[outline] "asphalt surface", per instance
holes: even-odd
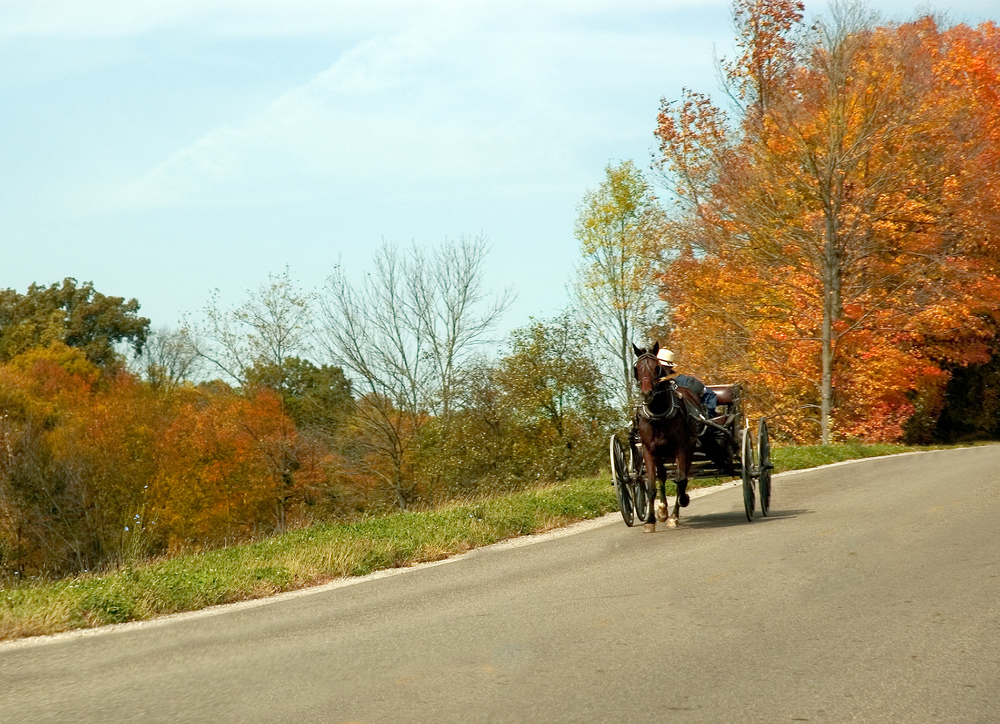
[[[0,722],[619,722],[639,719],[670,722],[1000,722],[1000,446],[891,457],[784,475],[774,480],[771,517],[745,521],[740,488],[732,487],[693,500],[681,527],[650,534],[625,527],[617,513],[576,533],[525,545],[484,549],[448,562],[266,603],[76,635],[0,644]]]

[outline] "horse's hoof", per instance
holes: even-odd
[[[690,498],[688,494],[685,493],[679,496],[679,502],[681,507],[687,507],[690,503]]]
[[[657,500],[655,505],[656,513],[656,519],[661,522],[667,521],[668,515],[668,507],[663,501]]]
[[[656,523],[645,523],[643,527],[643,533],[654,533],[656,530]]]
[[[666,521],[668,529],[676,528],[679,522],[678,518],[671,517]]]

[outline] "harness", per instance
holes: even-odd
[[[643,402],[638,405],[637,409],[637,413],[645,419],[652,421],[660,421],[670,419],[676,415],[680,407],[675,396],[675,391],[676,387],[674,384],[664,385],[660,382],[657,389],[655,387],[650,402]],[[661,397],[665,392],[670,402],[662,412],[654,412],[650,407],[650,403]]]
[[[688,414],[680,416],[691,435],[699,437],[710,427],[725,431],[725,428],[710,420],[686,398],[682,397],[678,391],[678,381],[695,380],[675,371],[652,381],[652,393],[649,400],[637,404],[636,417],[640,417],[650,422],[660,422],[670,420],[677,415],[682,406],[688,406]],[[657,412],[649,406],[661,398],[665,393],[670,403],[662,410]],[[636,378],[641,382],[638,375],[638,359],[636,365]],[[656,358],[651,354],[647,353],[641,357]],[[657,370],[660,363],[657,359]]]

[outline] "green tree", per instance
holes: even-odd
[[[451,496],[469,496],[481,491],[515,490],[577,475],[592,475],[604,462],[609,429],[617,423],[617,413],[610,404],[585,326],[568,313],[554,319],[538,322],[511,333],[509,352],[496,362],[482,359],[467,367],[458,385],[451,428],[459,433],[445,436],[438,418],[429,419],[420,429],[420,448],[416,466],[421,475],[438,479],[441,490]]]
[[[495,379],[505,405],[507,418],[505,434],[515,442],[511,460],[523,476],[526,472],[544,480],[562,479],[572,475],[593,473],[602,459],[608,431],[618,417],[608,401],[601,373],[588,338],[588,329],[565,314],[555,319],[516,330],[511,334],[511,353],[500,360]]]
[[[299,428],[319,429],[324,432],[333,432],[353,408],[352,386],[341,368],[323,364],[319,368],[308,360],[297,357],[286,357],[280,366],[270,364],[258,363],[246,372],[246,382],[248,386],[264,386],[272,389],[282,396],[285,410]]]
[[[93,364],[106,368],[122,362],[114,347],[119,343],[127,342],[137,354],[141,352],[148,336],[150,319],[138,316],[139,304],[135,299],[126,301],[121,297],[106,296],[96,291],[90,281],[78,286],[76,279],[68,278],[48,287],[32,284],[24,295],[10,288],[0,291],[0,361],[6,361],[32,348],[45,347],[55,341],[81,349]]]
[[[609,367],[624,393],[623,403],[628,404],[633,399],[633,381],[631,373],[631,344],[635,339],[645,337],[657,318],[658,294],[653,278],[661,249],[665,217],[648,182],[631,160],[615,166],[608,164],[602,185],[584,195],[574,234],[580,242],[583,261],[575,287],[581,313],[598,343],[599,353],[610,361]]]

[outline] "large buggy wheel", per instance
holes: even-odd
[[[626,466],[626,462],[623,448],[617,436],[612,435],[610,441],[610,455],[612,476],[617,500],[622,517],[626,525],[630,527],[634,524],[632,497],[630,493],[630,473]]]
[[[740,433],[741,437],[741,473],[745,513],[748,521],[752,520],[755,505],[753,484],[754,480],[754,453],[752,437],[748,428],[743,428]]]
[[[767,516],[769,509],[771,486],[771,471],[773,467],[771,463],[769,437],[765,419],[761,418],[758,427],[757,441],[759,473],[759,492],[762,515]]]

